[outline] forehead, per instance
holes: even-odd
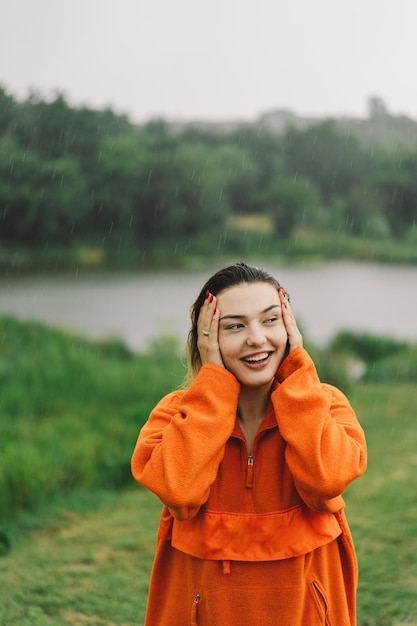
[[[274,304],[279,304],[279,298],[277,289],[271,284],[262,282],[244,283],[230,287],[220,292],[217,296],[217,300],[218,306],[222,315],[229,314],[247,314],[248,312],[261,311]]]

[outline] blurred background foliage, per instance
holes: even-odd
[[[381,129],[397,128],[399,121],[380,107],[371,111],[367,126],[347,126],[346,122],[328,119],[305,125],[290,122],[277,133],[267,122],[227,126],[177,125],[154,119],[141,127],[110,111],[71,107],[61,94],[48,102],[33,94],[21,103],[0,87],[0,247],[3,266],[10,262],[10,251],[25,250],[39,256],[57,248],[65,261],[65,251],[78,249],[79,261],[96,265],[114,264],[124,258],[127,264],[149,264],[180,256],[222,251],[244,254],[254,250],[270,255],[284,249],[286,254],[344,256],[416,262],[417,166],[416,141],[407,141],[403,132],[389,142]],[[374,241],[372,249],[362,241]]]
[[[130,459],[139,428],[160,398],[181,383],[185,372],[176,339],[162,336],[144,354],[133,353],[118,339],[94,342],[67,331],[50,328],[38,322],[21,322],[10,316],[0,317],[0,413],[1,417],[0,456],[0,523],[12,518],[20,511],[34,511],[54,497],[66,495],[75,489],[113,489],[131,484]]]

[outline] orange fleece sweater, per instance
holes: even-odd
[[[336,388],[320,382],[312,361],[304,348],[297,348],[285,359],[277,373],[267,413],[254,440],[252,455],[248,455],[245,439],[236,419],[240,385],[234,376],[222,367],[212,364],[203,366],[192,385],[185,391],[174,391],[161,400],[140,432],[132,459],[132,471],[135,478],[159,497],[164,504],[159,527],[155,559],[151,577],[145,626],[228,626],[233,624],[272,626],[353,626],[356,622],[357,565],[354,547],[344,513],[343,490],[366,469],[366,447],[364,434],[346,397]]]

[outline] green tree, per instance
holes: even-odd
[[[22,244],[33,247],[56,243],[66,243],[81,234],[86,210],[84,181],[78,163],[70,157],[62,157],[51,162],[43,159],[35,152],[22,150],[10,136],[0,140],[0,237],[3,242]]]
[[[229,209],[225,188],[227,181],[227,171],[220,165],[218,149],[195,143],[185,144],[162,127],[152,128],[146,131],[151,132],[147,146],[149,155],[147,166],[138,179],[138,195],[135,220],[138,243],[146,247],[156,240],[163,239],[176,239],[181,240],[193,237],[200,233],[209,234],[225,225]]]
[[[390,227],[390,231],[395,237],[402,238],[410,229],[415,227],[417,220],[417,151],[404,150],[398,153],[383,154],[373,175],[373,184],[381,199],[381,210]]]
[[[134,241],[142,190],[150,170],[151,153],[147,145],[147,141],[144,133],[132,128],[131,131],[119,134],[114,137],[107,137],[102,140],[100,146],[100,159],[91,175],[89,182],[91,186],[90,194],[89,227],[92,238],[108,237],[112,234]]]
[[[367,174],[368,168],[368,160],[358,140],[353,136],[340,132],[332,120],[328,120],[304,130],[288,129],[283,138],[283,149],[287,175],[291,177],[300,176],[310,179],[319,189],[325,203],[329,204],[333,197],[346,195],[352,187],[361,183]]]
[[[236,175],[229,180],[228,190],[232,211],[237,214],[246,213],[254,213],[263,211],[262,201],[265,190],[275,179],[284,175],[284,163],[281,144],[279,139],[263,129],[244,126],[229,134],[225,139],[225,144],[233,147],[240,156],[241,164],[236,170]]]
[[[47,102],[36,94],[31,94],[20,108],[16,121],[15,135],[19,143],[25,148],[35,150],[47,160],[69,155],[76,157],[83,163],[83,168],[94,168],[99,158],[100,141],[105,137],[113,136],[125,131],[131,127],[127,119],[122,116],[117,116],[109,110],[97,111],[86,108],[74,108],[69,105],[62,94],[57,94],[53,101]]]
[[[321,198],[320,193],[316,187],[307,179],[300,178],[294,179],[275,179],[265,191],[262,202],[268,212],[272,217],[276,233],[284,238],[289,236],[293,233],[294,228],[302,224],[314,224],[316,217],[321,205]]]
[[[339,219],[338,227],[342,226],[348,232],[356,235],[380,238],[388,237],[390,233],[390,227],[382,209],[383,203],[381,193],[370,185],[366,184],[352,188],[347,195],[338,199]]]
[[[0,138],[5,135],[13,132],[13,127],[16,116],[16,112],[18,107],[13,97],[8,95],[4,89],[0,87]]]

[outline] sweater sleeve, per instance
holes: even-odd
[[[318,511],[336,511],[342,509],[344,505],[342,494],[351,482],[365,472],[367,461],[367,453],[364,433],[349,402],[341,391],[334,387],[320,382],[314,364],[304,348],[296,348],[285,360],[278,371],[278,379],[280,383],[271,396],[280,431],[287,444],[285,455],[286,461],[293,476],[297,490],[302,498],[309,507]]]
[[[131,464],[133,476],[136,480],[155,493],[168,508],[173,516],[178,519],[187,519],[194,516],[200,507],[208,498],[210,487],[216,477],[219,465],[223,458],[226,443],[234,428],[240,385],[234,376],[223,368],[214,364],[206,364],[201,369],[191,386],[185,391],[175,391],[163,398],[154,409],[139,435],[134,451]]]

